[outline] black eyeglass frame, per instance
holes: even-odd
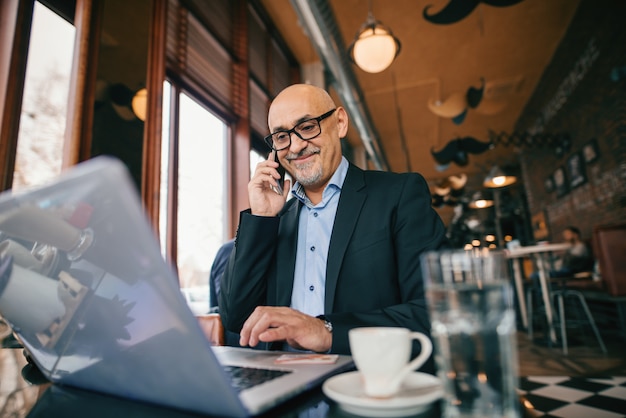
[[[312,118],[301,121],[297,124],[291,129],[287,130],[279,130],[268,135],[264,137],[264,141],[272,150],[277,151],[281,151],[290,147],[291,143],[291,133],[296,134],[301,140],[308,141],[317,138],[322,132],[322,130],[320,122],[325,119],[331,116],[338,108],[335,108],[317,117]],[[303,138],[295,129],[302,124],[311,121],[316,121],[319,128],[319,132],[312,137],[308,138]],[[278,133],[286,133],[289,138],[289,143],[284,147],[278,149],[273,146],[272,136]]]

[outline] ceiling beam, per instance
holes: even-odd
[[[354,122],[367,153],[375,168],[382,170],[389,169],[384,153],[380,145],[380,140],[372,121],[359,84],[352,70],[340,32],[331,8],[327,0],[290,0],[298,17],[318,55],[321,59],[326,70],[332,77],[331,83],[338,93],[350,117]]]

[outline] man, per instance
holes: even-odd
[[[340,141],[348,131],[348,115],[342,107],[336,107],[328,93],[314,86],[299,84],[285,88],[274,100],[269,110],[268,123],[271,134],[265,140],[274,149],[267,161],[259,163],[248,187],[250,209],[242,212],[235,247],[223,279],[220,300],[220,310],[225,327],[240,334],[240,345],[256,346],[260,342],[270,342],[272,348],[307,350],[318,352],[349,353],[348,332],[351,328],[365,326],[398,326],[429,334],[430,330],[419,259],[422,252],[441,248],[445,241],[444,225],[431,206],[431,197],[423,177],[416,173],[400,174],[377,171],[364,171],[351,164],[342,156]],[[296,197],[286,202],[291,182],[287,179],[281,196],[276,191],[279,164],[274,161],[274,152],[278,153],[280,163],[296,182],[291,193]],[[434,371],[430,361],[427,370]]]
[[[229,257],[234,247],[235,239],[228,239],[218,250],[215,257],[210,271],[209,284],[209,289],[210,313],[219,313],[219,306],[218,301],[220,292],[222,277],[226,268]],[[229,346],[239,346],[239,334],[226,330],[224,331],[224,343]]]
[[[587,246],[582,240],[580,236],[580,231],[577,227],[571,226],[567,226],[562,233],[563,241],[571,246],[554,260],[554,269],[549,271],[550,278],[566,278],[572,276],[577,273],[593,270],[594,260]],[[538,271],[536,271],[531,273],[530,278],[536,281],[539,277]]]
[[[551,273],[551,277],[566,277],[584,271],[588,271],[592,270],[594,261],[586,244],[581,240],[580,231],[577,227],[569,226],[564,229],[562,235],[564,242],[568,243],[572,246],[566,250],[559,261],[561,264],[557,270]]]
[[[224,272],[229,257],[234,247],[234,239],[230,239],[223,244],[218,250],[211,267],[209,281],[209,298],[210,308],[214,310],[218,308],[218,296],[220,292],[221,278]]]

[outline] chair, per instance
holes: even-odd
[[[556,315],[560,332],[562,348],[565,355],[568,355],[568,348],[567,329],[568,325],[578,325],[588,324],[592,329],[600,347],[603,353],[607,353],[606,347],[583,294],[579,291],[568,287],[573,280],[575,283],[592,282],[592,272],[582,272],[569,277],[551,278],[549,284],[550,300],[556,301]],[[536,293],[536,283],[526,289],[528,324],[528,335],[531,340],[533,337],[533,294]],[[578,309],[575,310],[577,318],[575,320],[568,317],[566,310],[566,301],[578,302]],[[581,315],[581,309],[584,316]]]
[[[198,315],[196,316],[203,331],[205,335],[209,340],[213,346],[221,346],[225,345],[225,332],[222,323],[220,315],[217,313],[208,313],[210,314]]]
[[[553,291],[553,297],[557,300],[559,322],[561,334],[562,348],[565,355],[568,355],[567,330],[567,321],[565,307],[565,299],[570,298],[578,302],[583,310],[586,317],[586,321],[589,324],[593,331],[603,353],[607,354],[607,350],[596,324],[583,295],[580,291],[567,289],[566,287],[555,291]],[[574,323],[579,324],[586,322],[579,318]]]
[[[610,320],[617,318],[622,336],[626,339],[626,224],[610,225],[596,226],[593,233],[592,244],[593,252],[599,266],[600,280],[593,280],[593,278],[581,279],[576,277],[562,282],[561,289],[554,292],[560,311],[564,311],[564,300],[569,297],[578,300],[590,323],[593,319],[586,301],[595,302],[597,307],[609,304],[615,304],[617,316],[611,313],[605,317]],[[593,322],[592,327],[601,346],[602,345],[597,326]],[[560,315],[562,334],[565,330],[564,323],[564,316]],[[566,350],[566,343],[564,339],[564,350]]]
[[[618,224],[616,225],[609,225],[595,226],[593,234],[593,251],[598,261],[601,281],[593,286],[577,287],[587,300],[614,305],[617,313],[611,314],[611,318],[617,318],[622,337],[626,340],[626,224]]]

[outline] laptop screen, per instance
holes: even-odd
[[[186,405],[191,410],[215,410],[215,403],[219,403],[230,412],[243,409],[185,301],[173,270],[162,258],[156,237],[144,214],[134,185],[122,163],[107,157],[99,157],[78,166],[50,185],[18,194],[4,193],[0,196],[0,312],[46,377],[51,381],[132,398],[145,399],[172,406]]]

